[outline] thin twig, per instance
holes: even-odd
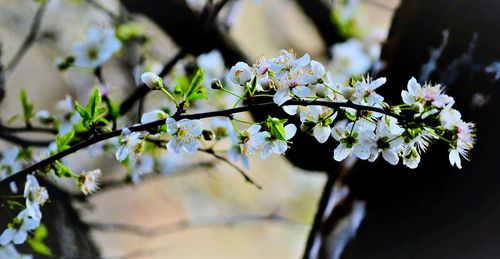
[[[13,127],[5,126],[0,124],[0,131],[5,131],[11,133],[40,133],[57,134],[58,132],[57,130],[52,128],[34,127]]]
[[[20,146],[23,147],[34,147],[32,146],[39,147],[47,147],[51,142],[52,141],[38,140],[33,140],[19,137],[14,135],[8,134],[4,132],[0,132],[0,139]]]
[[[18,172],[3,179],[0,184],[0,187],[5,187],[9,182],[22,179],[29,173],[34,172],[51,164],[60,159],[80,150],[99,142],[116,137],[120,136],[122,129],[99,135],[95,135],[91,138],[78,143],[63,151],[30,166]],[[193,114],[182,114],[176,113],[171,117],[177,120],[186,119],[194,120],[215,117],[229,117],[236,113],[251,111],[264,111],[277,106],[274,102],[266,102],[268,103],[253,104],[246,106],[224,110]],[[342,103],[323,101],[290,100],[281,106],[297,105],[308,106],[312,105],[321,106],[332,108],[352,108],[361,111],[372,111],[394,117],[401,121],[406,122],[406,118],[403,116],[395,114],[385,109],[355,104],[350,102]],[[164,119],[153,122],[127,128],[132,132],[142,132],[157,128],[165,123]]]
[[[5,71],[9,72],[15,69],[15,68],[19,63],[32,45],[33,45],[36,40],[39,31],[41,26],[42,19],[45,13],[47,5],[50,0],[46,0],[41,2],[39,7],[35,14],[32,22],[30,26],[30,30],[12,59],[8,64]]]
[[[258,189],[261,190],[262,188],[262,186],[256,183],[246,172],[230,161],[226,158],[217,154],[211,149],[199,149],[200,152],[203,152],[209,154],[213,156],[219,160],[224,162],[233,168],[244,177],[245,181],[253,185]]]
[[[256,183],[244,170],[240,168],[235,164],[226,158],[220,155],[216,154],[214,150],[212,149],[198,149],[199,152],[203,152],[207,154],[211,155],[215,158],[227,164],[233,168],[244,177],[245,181],[255,186],[257,189],[261,190],[262,186]],[[147,138],[146,141],[155,145],[160,148],[166,148],[167,141],[160,140],[156,139]]]
[[[144,97],[151,90],[142,82],[135,90],[132,94],[123,101],[120,106],[120,114],[123,115],[127,113],[134,105],[137,101]],[[177,63],[180,60],[187,54],[186,50],[182,49],[177,52],[177,54],[168,61],[164,66],[159,74],[160,78],[166,76],[173,68]]]

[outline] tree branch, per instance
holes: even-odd
[[[27,139],[23,138],[0,131],[0,139],[20,146],[25,148],[34,146],[39,147],[47,147],[51,142],[52,141],[39,140],[35,140]]]
[[[122,129],[95,136],[87,140],[78,143],[65,150],[54,155],[46,159],[32,165],[22,170],[3,179],[0,183],[0,187],[6,187],[10,181],[20,180],[28,174],[36,171],[55,162],[56,161],[77,151],[99,142],[119,136],[122,132]],[[268,103],[252,104],[246,106],[224,110],[193,114],[182,114],[176,113],[171,117],[177,120],[186,119],[194,120],[215,117],[229,117],[233,114],[249,111],[264,111],[277,106],[274,102],[266,102]],[[352,108],[361,111],[370,111],[377,112],[394,117],[401,121],[405,122],[406,118],[403,116],[395,114],[385,109],[360,105],[349,102],[345,103],[340,103],[323,101],[290,100],[281,106],[300,105],[304,106],[317,105],[332,108]],[[132,132],[148,131],[165,124],[165,120],[160,120],[149,123],[127,128]]]
[[[123,115],[130,111],[136,102],[148,94],[151,90],[142,82],[135,90],[132,94],[123,101],[120,106],[120,113]],[[164,77],[172,70],[176,63],[184,57],[187,53],[184,49],[180,49],[175,56],[170,59],[164,66],[159,74],[160,77]]]
[[[211,149],[201,149],[198,151],[204,152],[213,156],[219,160],[224,162],[233,168],[239,173],[243,176],[246,182],[251,184],[255,186],[257,189],[261,190],[262,188],[262,186],[256,183],[244,170],[240,168],[236,165],[230,161],[226,158],[217,154]]]

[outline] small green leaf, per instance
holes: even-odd
[[[356,121],[357,118],[355,114],[352,114],[348,112],[346,112],[344,113],[348,120],[352,121]]]
[[[46,245],[44,244],[43,240],[47,237],[48,233],[47,229],[44,225],[40,225],[34,232],[34,233],[33,237],[28,240],[28,243],[33,250],[35,252],[42,255],[48,256],[52,256],[52,252],[50,248]]]
[[[185,94],[185,99],[188,100],[192,95],[197,94],[199,90],[202,86],[204,78],[204,72],[202,68],[199,68],[197,72],[193,78],[187,91]]]
[[[33,111],[34,107],[33,104],[29,103],[26,91],[23,88],[20,92],[20,98],[22,106],[24,120],[27,125],[30,124],[30,120],[34,117]]]
[[[56,161],[55,163],[56,173],[59,177],[70,177],[74,176],[73,172],[71,170],[68,166],[63,165],[60,161]]]
[[[272,136],[279,140],[287,141],[284,126],[284,122],[285,124],[287,120],[280,120],[276,118],[273,118],[269,116],[268,117],[266,121],[266,122]]]
[[[61,151],[65,150],[70,147],[69,144],[74,137],[75,136],[75,132],[73,131],[69,131],[69,132],[62,136],[59,136],[59,134],[56,138],[57,152],[61,152]]]

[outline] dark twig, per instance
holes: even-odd
[[[244,177],[245,181],[253,185],[258,189],[261,190],[262,186],[256,183],[244,170],[240,168],[235,164],[226,158],[220,155],[216,154],[214,150],[212,149],[198,149],[198,151],[206,153],[211,155],[215,158],[227,164],[233,168],[238,172]],[[155,145],[158,147],[162,148],[166,148],[167,141],[155,139],[148,138],[145,140]]]
[[[226,158],[217,154],[211,149],[199,149],[199,151],[209,154],[213,156],[219,160],[224,162],[233,168],[244,177],[245,181],[255,186],[257,189],[261,190],[262,188],[262,186],[256,183],[246,172],[230,161]]]
[[[0,124],[0,132],[3,131],[11,133],[40,133],[57,134],[58,132],[57,130],[52,128],[34,127],[13,127],[5,126]]]
[[[151,90],[143,83],[141,83],[130,96],[123,101],[120,106],[120,112],[122,115],[127,113],[134,105],[137,101],[144,97]],[[166,76],[173,68],[177,62],[183,58],[187,53],[183,48],[177,52],[177,54],[168,61],[164,66],[162,70],[159,74],[160,78]]]
[[[47,147],[51,142],[52,141],[36,140],[32,140],[19,137],[14,135],[8,134],[4,132],[0,132],[0,139],[20,146],[23,147],[34,147],[32,146],[41,147]]]
[[[32,165],[2,180],[0,184],[1,187],[5,187],[9,182],[22,179],[29,173],[34,172],[49,165],[62,158],[87,147],[99,142],[119,136],[123,130],[121,129],[99,135],[95,135],[91,138],[76,144],[67,149],[48,158]],[[214,117],[229,117],[233,114],[249,111],[265,111],[277,105],[273,102],[269,102],[265,103],[255,104],[231,109],[209,112],[194,114],[181,114],[177,113],[172,116],[175,120],[188,119],[200,119]],[[339,103],[322,101],[289,100],[282,106],[297,105],[304,105],[302,106],[317,105],[332,108],[352,108],[361,111],[374,111],[394,117],[401,121],[405,122],[406,120],[404,116],[398,115],[384,109],[360,105],[349,102],[345,103]],[[164,124],[165,120],[159,120],[153,122],[127,128],[132,132],[148,131]]]
[[[21,44],[19,48],[12,59],[8,64],[5,70],[9,72],[15,69],[15,68],[19,63],[32,45],[33,45],[35,41],[41,26],[42,19],[46,10],[46,7],[49,1],[50,0],[46,0],[41,2],[39,7],[36,12],[30,27],[30,31]]]

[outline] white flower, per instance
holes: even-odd
[[[314,86],[316,93],[317,96],[321,98],[325,98],[328,100],[336,102],[346,102],[348,101],[342,93],[343,86],[339,83],[334,80],[332,75],[329,71],[326,75],[326,80],[325,84],[318,84]]]
[[[271,87],[271,82],[269,78],[269,73],[270,65],[269,61],[266,60],[264,56],[261,56],[257,58],[255,63],[254,63],[252,68],[257,78],[257,85],[256,87],[258,91],[266,91],[270,89]]]
[[[411,145],[407,145],[404,150],[403,153],[403,164],[410,168],[410,169],[414,169],[419,166],[418,165],[420,162],[421,158],[415,146]]]
[[[160,77],[156,74],[152,72],[146,72],[141,75],[141,79],[145,85],[149,87],[152,90],[158,90],[162,88],[163,88],[163,81],[161,77]]]
[[[23,255],[19,253],[16,249],[14,245],[10,244],[8,244],[4,246],[0,246],[0,258],[19,259],[31,259],[32,257],[33,256],[27,255]]]
[[[88,195],[94,193],[100,187],[98,186],[101,176],[101,172],[100,168],[95,170],[89,171],[83,171],[79,176],[78,182],[80,190],[84,195]]]
[[[407,142],[406,146],[414,146],[418,152],[420,154],[425,153],[429,145],[433,140],[437,139],[437,136],[436,136],[427,130],[426,129],[422,129],[422,131],[414,138],[408,143]]]
[[[65,99],[56,103],[55,112],[54,116],[59,123],[58,130],[59,135],[63,135],[74,129],[73,126],[80,122],[81,118],[80,114],[75,111],[73,99],[68,94]]]
[[[439,118],[441,125],[444,129],[451,130],[455,127],[462,121],[460,112],[452,108],[453,103],[450,103],[443,108],[439,114]]]
[[[301,84],[298,77],[299,73],[290,73],[283,81],[281,88],[277,91],[273,97],[273,100],[276,104],[281,105],[287,101],[292,99],[291,93],[300,98],[304,98],[309,96],[311,92],[309,88]]]
[[[234,161],[236,162],[240,159],[243,165],[247,170],[250,168],[248,156],[244,154],[243,155],[242,146],[240,145],[233,145],[228,151],[227,153],[230,158]]]
[[[169,133],[172,137],[171,140],[168,142],[167,147],[170,152],[179,153],[181,148],[182,148],[188,152],[192,153],[197,151],[199,143],[203,129],[202,128],[203,126],[201,121],[197,120],[191,120],[183,119],[177,122],[174,118],[168,118],[166,121],[168,135]]]
[[[229,73],[229,79],[234,83],[239,85],[243,85],[252,79],[252,72],[250,67],[246,63],[242,62],[238,62],[235,66],[232,67]]]
[[[142,139],[142,134],[138,132],[132,132],[127,128],[123,128],[119,141],[120,146],[115,154],[116,159],[121,162],[128,158],[132,154],[133,159],[142,153],[144,143]]]
[[[352,76],[366,73],[370,68],[371,64],[371,60],[368,54],[364,50],[362,45],[360,41],[355,39],[351,39],[343,43],[339,43],[332,46],[330,50],[333,58],[332,63],[333,68],[336,73],[344,76],[348,78]]]
[[[349,156],[349,155],[353,154],[359,158],[365,160],[369,158],[370,154],[369,146],[366,144],[366,140],[372,138],[374,134],[373,132],[374,128],[370,123],[359,120],[355,123],[351,122],[346,125],[344,121],[339,122],[332,130],[332,135],[336,140],[340,142],[334,151],[334,159],[339,162],[343,160]]]
[[[309,106],[301,111],[300,116],[300,121],[302,122],[301,129],[312,134],[316,138],[319,143],[325,143],[328,139],[331,133],[331,129],[330,125],[336,117],[338,115],[331,109],[313,105],[314,106]]]
[[[421,88],[421,86],[413,76],[408,82],[407,87],[408,91],[404,90],[402,91],[401,95],[404,103],[414,107],[418,113],[423,111],[423,105],[418,102],[423,98],[422,86]]]
[[[298,79],[301,84],[305,85],[309,84],[314,85],[319,83],[323,77],[325,73],[325,69],[323,65],[319,62],[312,60],[310,63],[310,71],[308,71],[308,73],[301,74]]]
[[[454,102],[452,98],[447,95],[443,93],[443,89],[441,85],[436,85],[432,86],[427,84],[422,87],[416,80],[415,78],[411,78],[408,83],[407,87],[408,91],[403,90],[401,95],[404,103],[409,105],[413,107],[418,114],[424,111],[425,106],[430,104],[436,107],[441,108],[449,104]]]
[[[380,105],[383,101],[385,99],[374,91],[386,82],[386,78],[382,77],[372,82],[368,76],[361,81],[356,82],[354,86],[357,92],[357,97],[354,103],[365,103],[370,106]]]
[[[36,229],[40,224],[40,220],[35,219],[29,216],[29,212],[25,209],[18,214],[18,216],[14,219],[14,223],[10,224],[8,228],[0,235],[0,245],[4,246],[11,242],[15,244],[22,244],[26,241],[27,237],[27,232]]]
[[[42,216],[40,209],[40,206],[43,206],[46,201],[47,201],[49,197],[46,188],[40,187],[38,182],[36,178],[32,175],[27,175],[27,179],[25,184],[24,195],[23,195],[26,199],[26,209],[29,214],[29,216],[35,219],[40,220]]]
[[[289,140],[295,135],[297,129],[295,125],[291,124],[289,124],[284,127],[285,133],[285,138],[287,141],[277,139],[270,137],[265,138],[265,142],[262,148],[261,158],[263,159],[267,159],[271,154],[281,154],[285,153],[288,148],[288,143],[286,142]]]
[[[398,154],[403,150],[402,142],[401,133],[397,134],[393,134],[391,131],[391,126],[388,120],[382,119],[377,123],[377,127],[374,135],[367,139],[366,143],[370,146],[370,154],[369,161],[371,162],[375,161],[378,157],[380,152],[382,153],[382,157],[388,162],[393,165],[397,164],[399,160]]]
[[[145,124],[160,120],[165,119],[168,117],[168,114],[161,110],[155,110],[148,112],[144,113],[141,117],[141,124]]]
[[[270,62],[269,70],[275,73],[277,77],[281,77],[285,74],[291,72],[295,72],[303,68],[309,64],[311,60],[309,55],[307,53],[300,58],[296,58],[296,53],[292,51],[289,51],[282,49],[279,55],[272,59]]]
[[[460,156],[461,156],[468,160],[469,152],[473,147],[475,143],[475,125],[472,123],[467,123],[462,121],[458,121],[453,130],[454,134],[455,134],[452,140],[452,148],[450,149],[449,158],[451,165],[455,165],[461,169],[461,163]]]
[[[236,139],[233,140],[234,144],[239,146],[240,150],[237,152],[246,157],[254,154],[261,149],[265,141],[265,139],[269,137],[269,132],[260,132],[261,126],[259,125],[251,125],[248,129],[244,130],[238,135]]]
[[[116,38],[114,29],[97,28],[95,27],[90,29],[89,29],[87,42],[83,43],[78,43],[74,45],[75,53],[76,57],[75,64],[82,67],[93,68],[99,67],[109,60],[115,52],[121,48],[121,42]]]

